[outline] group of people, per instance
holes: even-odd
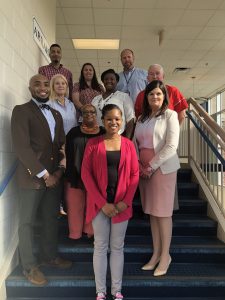
[[[179,142],[179,124],[184,119],[187,102],[178,89],[163,83],[164,75],[163,68],[157,64],[151,65],[147,71],[134,67],[134,52],[125,48],[121,53],[122,72],[118,74],[111,68],[101,74],[102,84],[98,82],[94,66],[90,63],[86,63],[82,66],[79,82],[73,84],[72,75],[60,62],[62,56],[61,47],[54,43],[50,48],[51,64],[39,68],[39,73],[31,78],[29,84],[32,99],[27,103],[18,105],[13,109],[11,125],[14,148],[19,160],[18,172],[19,186],[19,251],[24,275],[32,284],[45,285],[48,281],[39,266],[44,265],[61,268],[69,268],[73,263],[59,256],[57,252],[57,242],[58,214],[61,199],[65,199],[70,239],[79,239],[84,232],[89,237],[94,236],[94,244],[93,263],[97,295],[96,300],[106,300],[107,251],[110,247],[111,294],[113,299],[122,300],[122,279],[124,260],[124,240],[129,219],[132,217],[132,203],[138,184],[143,210],[150,218],[153,246],[153,252],[149,262],[142,267],[143,270],[154,270],[153,276],[161,276],[166,274],[171,262],[170,247],[172,232],[172,218],[176,188],[176,175],[180,165],[176,150]],[[38,210],[41,221],[41,232],[39,258],[33,255],[33,227]]]

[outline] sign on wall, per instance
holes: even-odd
[[[33,17],[33,38],[34,40],[37,44],[43,54],[48,62],[50,63],[49,52],[49,48],[50,48],[48,43],[35,17]]]

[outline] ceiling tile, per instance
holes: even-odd
[[[220,51],[212,49],[212,50],[207,52],[202,58],[202,60],[206,63],[208,62],[209,63],[213,61],[214,62],[220,61],[224,60],[224,50],[220,50]]]
[[[93,25],[68,25],[67,27],[71,38],[95,38],[95,34],[94,27]]]
[[[98,50],[98,57],[103,58],[109,59],[112,58],[119,58],[120,54],[120,51],[118,50]]]
[[[210,20],[208,24],[206,25],[211,26],[225,26],[225,11],[221,10],[223,11],[217,11]]]
[[[122,10],[118,9],[96,9],[98,8],[94,9],[94,16],[95,24],[98,25],[104,25],[105,27],[106,23],[108,25],[120,25],[122,21]]]
[[[221,0],[191,0],[189,5],[188,8],[189,9],[197,9],[201,10],[204,9],[204,10],[209,9],[217,9],[221,3]]]
[[[168,33],[170,39],[195,39],[196,36],[201,32],[202,28],[201,26],[173,26],[175,27],[170,27],[167,29],[165,29],[165,35],[166,37]]]
[[[81,67],[84,63],[90,62],[92,63],[95,68],[97,68],[98,64],[99,63],[97,58],[95,59],[91,58],[91,62],[90,60],[89,58],[85,57],[80,57],[82,58],[78,58],[78,61]]]
[[[67,24],[92,24],[94,23],[93,18],[92,9],[90,8],[63,8],[63,12],[66,23]]]
[[[158,0],[137,0],[139,1],[135,0],[125,0],[125,6],[123,7],[128,8],[154,8],[156,5]]]
[[[64,25],[56,25],[56,37],[59,38],[68,38],[70,37],[66,26]]]
[[[120,28],[122,32],[121,34],[121,38],[130,39],[137,39],[139,40],[156,38],[157,33],[158,35],[158,29],[157,31],[155,27],[151,28],[148,26],[124,26]]]
[[[182,17],[182,18],[180,21],[180,23],[184,26],[189,26],[190,24],[193,26],[204,26],[208,23],[209,19],[213,16],[214,12],[214,10],[187,10]]]
[[[207,50],[189,50],[185,52],[183,56],[184,59],[193,60],[191,61],[196,61],[196,62],[200,60],[207,52]]]
[[[93,59],[97,59],[98,57],[98,55],[97,50],[76,50],[76,54],[79,60],[81,58]]]
[[[220,39],[225,36],[225,27],[205,27],[201,32],[199,36],[200,39]]]
[[[140,9],[126,9],[124,12],[123,25],[128,25],[147,26],[153,26],[153,28],[157,26],[171,26],[176,25],[183,14],[183,10],[173,9],[144,9],[146,10]]]
[[[63,14],[61,8],[57,8],[56,11],[56,22],[57,26],[59,24],[65,24],[65,22]]]
[[[93,3],[93,7],[96,8],[110,8],[108,9],[115,8],[123,8],[124,2],[123,0],[111,0],[105,1],[107,0],[95,0],[91,3]]]
[[[193,41],[193,43],[191,45],[190,49],[193,50],[209,50],[218,42],[215,40],[198,40],[200,39]]]
[[[60,46],[61,44],[61,46],[63,50],[65,49],[70,50],[68,49],[73,50],[74,48],[72,42],[72,40],[71,39],[67,39],[57,38],[56,41]]]
[[[59,0],[59,2],[62,8],[63,7],[71,7],[69,8],[76,7],[80,8],[85,7],[91,7],[92,5],[92,1],[90,0]]]
[[[121,31],[121,26],[97,26],[99,25],[95,26],[96,38],[105,39],[109,38],[114,39],[120,39]]]
[[[184,50],[188,48],[192,43],[194,41],[190,40],[186,40],[182,39],[184,40],[167,40],[163,41],[160,47],[164,50],[173,50],[171,49],[178,50]]]
[[[129,39],[122,39],[120,45],[120,50],[124,49],[126,48],[131,49],[135,52],[140,50],[143,49],[159,49],[158,43],[157,40],[152,40],[154,39],[148,40],[143,40],[141,44],[139,40]]]
[[[185,51],[177,50],[169,50],[162,52],[162,53],[160,57],[160,61],[161,60],[171,61],[172,59],[177,60],[184,55]]]
[[[156,4],[156,8],[166,8],[170,9],[174,8],[177,9],[181,8],[185,8],[187,7],[189,2],[191,1],[189,0],[171,0],[167,1],[163,0],[158,0]]]
[[[222,50],[224,54],[225,44],[225,38],[221,39],[219,42],[218,40],[214,47],[214,50],[218,50],[218,51]]]
[[[219,9],[225,9],[225,1],[223,0],[221,0],[221,6],[220,4]]]
[[[62,49],[62,57],[66,57],[68,59],[75,59],[73,58],[77,55],[76,54],[75,50],[72,50]]]

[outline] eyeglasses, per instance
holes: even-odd
[[[92,115],[97,113],[94,111],[83,111],[82,114],[85,115],[92,114]]]

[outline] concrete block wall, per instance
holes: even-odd
[[[10,122],[12,110],[15,105],[24,103],[30,99],[30,94],[28,90],[28,84],[30,77],[36,74],[39,66],[47,64],[47,62],[33,39],[33,16],[35,17],[43,31],[48,42],[50,44],[55,42],[55,28],[56,6],[56,0],[0,0],[0,92],[0,183],[0,187],[8,176],[10,171],[16,160],[13,150],[11,139],[10,126]],[[4,282],[7,275],[17,262],[18,258],[16,251],[18,240],[17,235],[18,215],[17,211],[18,205],[16,180],[14,175],[6,188],[0,195],[0,295],[0,299],[5,299],[5,293]]]

